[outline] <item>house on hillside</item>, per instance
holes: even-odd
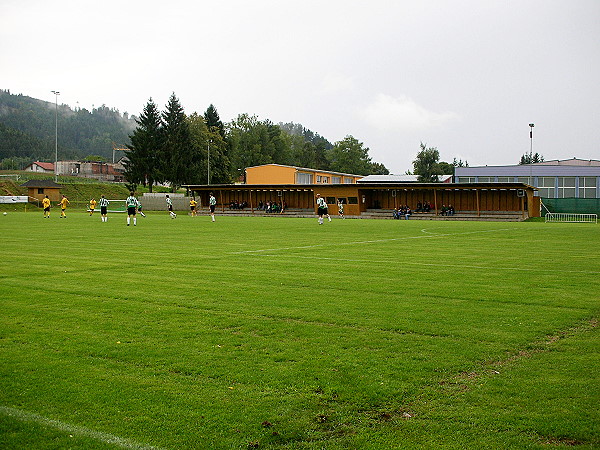
[[[124,175],[125,169],[122,161],[115,163],[110,163],[99,161],[86,161],[69,160],[65,161],[57,161],[57,173],[61,175],[68,175],[88,178],[92,178],[104,181],[111,181],[120,182],[124,181]]]
[[[54,163],[36,161],[30,164],[23,169],[26,171],[40,173],[54,173]]]
[[[60,192],[62,185],[58,184],[51,180],[47,179],[43,180],[30,180],[20,186],[28,188],[28,194],[30,201],[34,199],[41,201],[47,194],[50,200],[55,202],[59,201],[61,197]]]

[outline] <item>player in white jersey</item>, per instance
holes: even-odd
[[[134,195],[134,192],[131,192],[129,197],[126,199],[127,213],[128,214],[127,219],[127,227],[128,225],[129,227],[131,218],[133,217],[133,225],[136,226],[136,214],[138,203],[139,203],[137,199]]]
[[[102,195],[99,201],[99,205],[101,210],[101,221],[103,222],[107,222],[107,208],[109,204],[109,200],[108,200]]]
[[[215,218],[214,213],[217,201],[212,192],[211,191],[209,198],[209,204],[211,217],[213,222],[215,222]]]
[[[326,201],[323,197],[320,196],[320,194],[316,194],[316,199],[318,210],[317,208],[318,217],[319,215],[318,222],[319,224],[323,224],[323,217],[325,214],[328,218],[329,222],[331,222],[331,218],[328,213],[328,209]]]
[[[173,206],[172,201],[168,194],[166,196],[166,201],[168,210],[171,217],[173,219],[177,217],[173,210]]]

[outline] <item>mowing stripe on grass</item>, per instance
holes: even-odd
[[[476,265],[440,263],[426,263],[402,260],[402,264],[407,265],[436,267],[464,269],[492,270],[521,271],[545,273],[556,273],[556,270],[551,270],[539,268],[517,267],[497,267]],[[257,256],[302,259],[306,259],[325,260],[339,262],[350,262],[371,263],[388,264],[397,262],[397,260],[356,259],[313,256],[302,256],[295,254],[286,255],[278,254],[261,253]],[[600,271],[572,270],[561,270],[560,273],[587,274],[596,275],[600,275]]]
[[[394,238],[359,241],[355,241],[336,243],[335,246],[380,243],[413,239],[432,238],[455,236],[494,232],[501,231],[510,231],[510,229],[506,228],[505,229],[487,230],[453,233],[435,234],[431,233],[426,235],[406,236]],[[328,243],[326,244],[316,244],[303,246],[289,247],[284,247],[264,249],[252,250],[233,252],[229,252],[229,254],[238,254],[259,253],[273,251],[277,251],[299,249],[307,249],[332,246]]]
[[[82,436],[90,437],[104,443],[115,445],[119,447],[128,449],[151,450],[159,450],[158,447],[149,446],[137,443],[130,440],[109,434],[92,430],[88,428],[66,423],[53,419],[47,418],[38,414],[24,411],[15,408],[0,406],[0,413],[13,418],[23,421],[33,422],[41,425],[50,427],[72,434],[76,434]]]

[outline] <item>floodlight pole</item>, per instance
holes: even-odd
[[[208,150],[207,164],[207,175],[208,173],[207,180],[207,184],[210,185],[210,144],[212,141],[212,139],[209,139],[207,145]]]
[[[533,130],[534,124],[532,123],[529,124],[530,130],[530,162],[532,162],[532,150],[533,134]]]
[[[57,152],[57,98],[60,93],[61,92],[52,90],[54,91],[50,91],[55,94],[55,182],[57,183],[58,170],[57,161],[58,163]]]

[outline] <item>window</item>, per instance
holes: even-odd
[[[325,184],[329,184],[329,177],[325,176],[321,177],[322,179],[322,183]]]
[[[40,194],[44,194],[44,188],[38,188],[37,193]]]
[[[347,199],[345,198],[338,198],[338,202],[341,202],[343,204],[347,204]]]
[[[316,181],[317,183],[321,183],[322,181],[322,176],[318,175],[317,174]]]
[[[296,184],[312,184],[312,174],[308,173],[301,172],[297,172],[296,175]]]
[[[341,184],[341,177],[337,176],[332,176],[332,184]]]
[[[347,184],[352,184],[354,183],[354,179],[350,177],[345,177],[344,179],[344,183]]]
[[[348,197],[348,204],[358,204],[358,198],[356,197]]]
[[[474,177],[457,177],[457,183],[475,183],[476,178]]]
[[[492,182],[494,181],[494,177],[483,177],[479,176],[477,181],[480,183],[487,183]]]
[[[533,186],[533,179],[529,177],[518,177],[517,180],[518,182]]]
[[[326,197],[326,203],[329,204],[336,204],[336,198],[334,197]]]
[[[498,177],[497,181],[500,182],[510,182],[512,181],[512,177]]]
[[[575,187],[575,177],[558,177],[558,198],[574,198],[576,190]]]
[[[579,177],[579,198],[596,198],[597,181],[596,177]]]
[[[538,186],[537,186],[539,193],[540,197],[547,198],[555,198],[555,177],[538,177]]]

